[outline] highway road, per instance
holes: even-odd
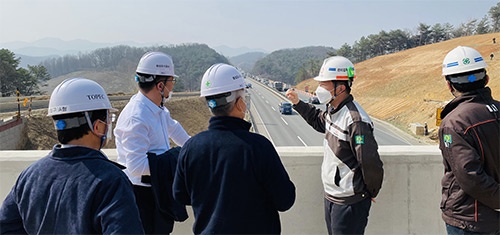
[[[279,93],[274,89],[252,79],[245,79],[253,85],[249,90],[252,106],[251,111],[256,131],[265,136],[276,146],[323,146],[324,134],[316,131],[306,123],[304,120],[294,109],[292,115],[284,115],[279,112],[279,104],[283,101],[288,101],[283,92]],[[387,123],[372,118],[375,126],[375,137],[379,145],[416,145],[423,144],[408,134]],[[325,105],[314,105],[318,108],[325,110]],[[302,100],[307,100],[307,97],[300,95]]]

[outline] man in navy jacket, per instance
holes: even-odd
[[[181,150],[174,182],[174,198],[183,204],[192,205],[195,218],[193,229],[194,234],[279,234],[281,230],[279,215],[278,211],[285,211],[292,207],[295,200],[295,186],[291,181],[278,155],[270,141],[258,134],[249,132],[251,124],[243,119],[248,108],[245,97],[245,80],[236,68],[225,64],[215,64],[207,70],[202,79],[201,96],[206,98],[209,107],[214,116],[210,120],[208,131],[202,132],[188,140]]]
[[[60,144],[56,145],[50,153],[33,164],[23,171],[0,208],[0,234],[144,234],[131,183],[122,171],[124,167],[109,160],[100,150],[105,145],[107,137],[111,137],[111,118],[110,111],[113,109],[103,88],[95,82],[87,79],[78,78],[65,80],[55,88],[51,96],[48,113],[53,118]]]

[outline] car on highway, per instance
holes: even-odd
[[[283,101],[285,102],[281,102],[279,106],[279,110],[281,114],[292,114],[292,104],[289,102]]]
[[[319,100],[317,96],[311,96],[309,99],[309,103],[314,104],[320,104]]]
[[[252,84],[251,83],[247,83],[246,86],[246,88],[252,88]]]

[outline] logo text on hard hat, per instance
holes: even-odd
[[[102,94],[94,94],[90,95],[87,95],[88,99],[91,100],[101,99],[105,99],[105,96]]]
[[[236,75],[232,77],[234,81],[235,80],[241,78],[241,75]]]
[[[157,64],[156,67],[163,68],[168,68],[171,67],[167,64]]]
[[[57,112],[57,113],[61,112],[65,112],[69,109],[68,108],[67,106],[56,106],[58,107],[54,107],[50,109],[50,113],[54,113]]]

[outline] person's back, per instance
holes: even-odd
[[[12,189],[4,201],[0,210],[0,234],[101,234],[144,234],[131,183],[122,171],[124,167],[109,160],[100,150],[111,137],[112,113],[113,109],[104,89],[94,81],[82,78],[65,79],[52,92],[47,113],[53,120],[59,142],[48,155],[34,163],[21,173]]]
[[[442,112],[444,118],[440,127],[440,133],[442,137],[440,145],[442,150],[448,149],[447,145],[455,144],[471,146],[471,148],[449,148],[449,154],[455,159],[453,164],[457,166],[467,166],[470,162],[468,157],[461,157],[467,155],[472,156],[478,153],[481,158],[481,167],[488,177],[480,176],[475,176],[486,184],[492,184],[497,185],[500,180],[500,160],[498,156],[500,156],[500,117],[495,117],[494,113],[490,112],[488,108],[492,104],[496,107],[500,107],[500,102],[492,100],[485,100],[484,97],[491,97],[491,91],[488,87],[471,92],[468,92],[457,98]],[[450,188],[451,194],[448,195],[448,200],[443,201],[442,207],[445,220],[452,220],[457,216],[464,216],[469,220],[478,222],[481,224],[498,224],[499,213],[484,205],[485,204],[498,206],[499,202],[490,196],[498,193],[494,187],[485,190],[481,184],[461,178],[461,173],[454,171],[451,166],[445,164],[445,173],[442,182]],[[454,184],[456,177],[460,177],[460,186]],[[464,136],[458,138],[450,133],[460,133]],[[472,171],[480,166],[471,166],[467,167]]]
[[[195,217],[195,223],[192,230],[196,234],[277,234],[281,232],[281,228],[278,211],[288,210],[293,204],[295,200],[295,186],[291,181],[277,153],[269,140],[262,136],[249,131],[251,124],[243,119],[245,111],[248,107],[245,101],[243,88],[245,84],[241,75],[234,67],[223,64],[213,65],[205,74],[201,84],[209,84],[210,89],[202,88],[201,96],[206,97],[208,105],[215,116],[210,119],[208,130],[200,133],[188,140],[181,150],[174,182],[174,198],[185,205],[192,205]]]
[[[294,203],[294,189],[293,185],[280,183],[280,176],[286,174],[284,168],[280,167],[281,163],[277,162],[278,156],[268,151],[274,148],[264,136],[248,132],[249,126],[245,125],[243,121],[228,117],[222,117],[211,120],[210,129],[195,136],[186,143],[189,148],[183,149],[181,154],[186,156],[183,163],[186,167],[185,180],[192,186],[189,190],[192,206],[195,212],[196,222],[194,228],[194,233],[209,233],[213,234],[224,233],[234,234],[245,233],[249,234],[280,233],[280,224],[278,211],[288,210]],[[274,187],[271,192],[269,187]]]
[[[76,147],[61,148],[61,146],[55,146],[54,150],[47,156],[38,161],[23,171],[14,187],[15,194],[13,196],[19,209],[20,217],[24,221],[23,225],[25,230],[28,234],[83,234],[116,233],[135,233],[143,231],[140,223],[136,223],[138,216],[136,208],[130,206],[127,202],[134,202],[132,187],[126,176],[122,173],[121,169],[108,160],[101,152],[83,147]],[[8,228],[2,222],[2,231]],[[121,220],[119,224],[115,224],[117,217]],[[129,187],[120,187],[127,184]]]

